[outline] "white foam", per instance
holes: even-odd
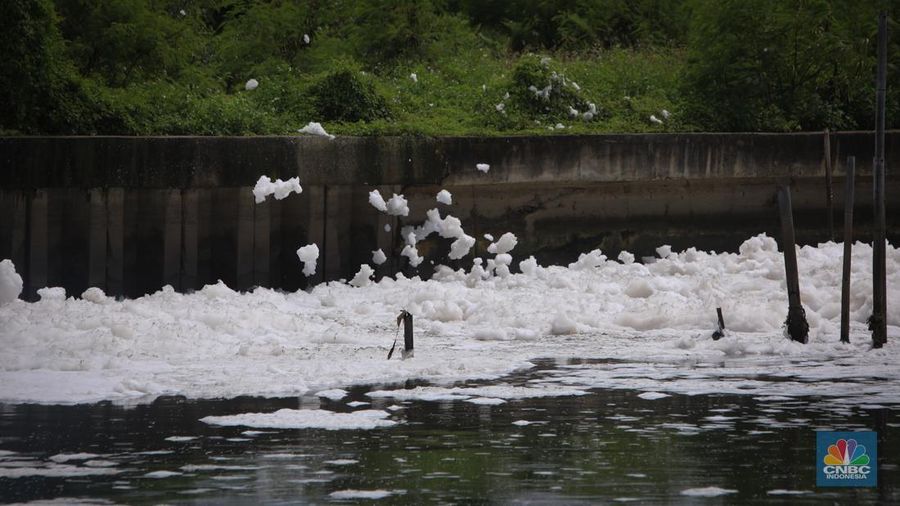
[[[149,472],[143,475],[144,478],[157,479],[163,479],[182,475],[183,473],[175,471],[160,470],[158,471]]]
[[[325,464],[339,466],[343,466],[356,464],[360,461],[353,459],[336,459],[322,462]]]
[[[851,345],[838,343],[842,245],[830,243],[797,249],[802,297],[810,324],[809,345],[786,341],[781,330],[788,306],[783,285],[783,259],[771,237],[757,236],[743,243],[739,254],[715,254],[689,249],[649,265],[620,263],[591,252],[571,266],[538,266],[536,261],[521,261],[522,274],[491,276],[480,258],[469,273],[444,269],[429,281],[399,276],[358,288],[336,282],[291,294],[262,288],[239,294],[221,282],[186,295],[167,288],[138,299],[98,303],[59,295],[33,303],[18,301],[0,307],[0,401],[63,404],[111,401],[124,404],[145,403],[165,394],[210,399],[242,395],[293,396],[356,384],[383,384],[417,378],[444,383],[458,380],[494,377],[527,366],[536,358],[577,357],[615,360],[569,369],[552,379],[573,389],[610,388],[692,395],[710,393],[766,396],[841,398],[843,403],[900,408],[900,249],[887,247],[888,342],[883,349],[872,349],[865,322],[871,312],[871,246],[856,243],[851,291]],[[426,338],[417,342],[415,360],[384,361],[396,333],[395,319],[401,308],[409,310]],[[722,308],[729,336],[712,342],[716,306]],[[628,297],[624,290],[640,279],[654,291],[648,297]]]
[[[466,402],[478,405],[498,405],[505,404],[507,401],[503,399],[486,397],[477,397],[475,398],[466,399],[465,403]]]
[[[298,249],[296,253],[299,259],[303,263],[303,267],[302,271],[304,275],[308,277],[315,274],[317,260],[319,256],[319,247],[315,244],[309,244]]]
[[[83,292],[81,296],[82,299],[92,302],[96,304],[106,304],[111,302],[111,299],[107,296],[103,290],[97,287],[90,287]]]
[[[0,467],[0,478],[11,478],[9,479],[32,477],[69,477],[92,476],[112,475],[121,473],[121,470],[109,468],[87,467],[83,467],[68,465],[50,465],[45,467],[16,467],[10,468]]]
[[[383,212],[387,212],[387,205],[379,190],[376,189],[369,192],[368,202],[377,210]]]
[[[496,385],[469,387],[416,387],[412,389],[371,391],[365,395],[375,398],[393,398],[397,400],[416,400],[431,401],[454,400],[465,400],[475,397],[482,397],[506,400],[551,397],[579,396],[588,394],[584,390],[549,384],[532,387],[525,387],[500,384]]]
[[[340,400],[348,395],[347,391],[343,389],[330,389],[328,390],[324,390],[316,393],[316,396],[326,398],[330,400],[336,401]]]
[[[348,490],[343,490],[331,492],[329,496],[334,499],[382,499],[394,495],[399,495],[406,492],[403,490],[384,490],[380,489],[370,490],[364,490],[346,489]]]
[[[700,497],[714,497],[736,493],[738,490],[730,489],[726,489],[713,486],[687,489],[681,491],[681,495],[685,496]]]
[[[508,253],[514,249],[518,242],[517,238],[514,234],[507,232],[502,235],[496,242],[488,246],[487,251],[490,253],[499,255]]]
[[[10,259],[5,259],[0,262],[0,306],[13,302],[18,298],[22,291],[23,285],[23,281],[21,277],[16,271],[14,263]]]
[[[374,275],[374,269],[370,266],[366,264],[361,264],[359,271],[355,275],[349,282],[350,285],[356,287],[361,288],[369,285],[371,282]]]
[[[41,301],[66,301],[66,292],[64,288],[60,287],[45,287],[37,290],[37,294],[39,295]]]
[[[402,195],[394,194],[385,204],[387,214],[394,216],[408,216],[409,210],[407,199]]]
[[[299,177],[295,177],[285,181],[278,179],[274,182],[267,176],[264,175],[259,178],[252,191],[257,204],[264,202],[269,195],[273,195],[276,200],[282,200],[292,193],[301,194],[303,190],[299,182]]]
[[[92,453],[74,453],[72,454],[57,454],[49,457],[49,461],[50,460],[57,463],[63,463],[68,462],[74,460],[88,460],[100,457],[100,455]]]
[[[248,413],[224,416],[209,416],[199,420],[207,424],[223,426],[243,426],[255,428],[292,429],[309,429],[313,428],[329,430],[356,429],[371,429],[395,426],[397,422],[388,419],[389,413],[378,410],[362,410],[349,413],[339,413],[317,409],[300,410],[282,409],[273,413]]]
[[[452,195],[448,190],[443,189],[437,194],[436,198],[437,202],[447,205],[452,205]]]
[[[319,136],[325,137],[332,140],[336,137],[328,133],[320,123],[316,122],[310,122],[305,126],[297,131],[300,133],[304,133]]]

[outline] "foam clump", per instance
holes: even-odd
[[[419,256],[417,248],[414,245],[406,244],[402,250],[400,254],[408,258],[409,262],[412,267],[418,267],[424,259],[424,257]]]
[[[23,281],[21,277],[16,271],[14,263],[10,259],[5,259],[0,262],[0,306],[10,303],[17,300],[23,289]]]
[[[41,301],[66,301],[66,290],[62,287],[43,287],[45,288],[38,289],[37,293],[40,297]]]
[[[356,287],[364,287],[369,285],[374,274],[372,267],[366,264],[362,264],[359,270],[354,277],[350,280],[349,284]]]
[[[505,254],[513,250],[517,244],[518,241],[516,236],[510,232],[506,232],[496,242],[489,245],[487,249],[488,252],[494,254]]]
[[[568,265],[569,269],[578,271],[595,268],[603,264],[607,258],[598,248],[588,253],[581,253],[577,261]]]
[[[329,139],[333,139],[336,137],[333,135],[328,133],[320,123],[316,122],[309,122],[306,126],[298,130],[299,133],[303,133],[308,134],[325,137]]]
[[[554,335],[563,335],[574,334],[578,331],[576,322],[567,315],[563,313],[560,313],[553,319],[551,324],[550,333]]]
[[[315,244],[309,244],[298,249],[296,253],[299,259],[303,264],[303,274],[308,277],[314,275],[316,271],[316,265],[319,254],[319,247]]]
[[[740,245],[739,250],[740,255],[746,257],[754,257],[767,254],[768,253],[773,253],[778,251],[777,243],[774,238],[769,237],[765,234],[761,234],[750,238],[745,241]]]
[[[205,285],[200,292],[209,299],[227,299],[236,295],[237,293],[226,285],[220,278],[216,284]]]
[[[532,276],[536,275],[538,267],[539,267],[537,261],[534,256],[530,256],[528,259],[524,260],[519,263],[519,268],[522,273],[528,276]]]
[[[103,290],[97,287],[91,287],[84,291],[81,296],[82,299],[88,301],[92,302],[96,304],[106,304],[110,302],[110,300]]]
[[[272,195],[278,200],[282,200],[292,193],[301,194],[303,190],[299,182],[299,177],[295,177],[285,181],[278,179],[274,182],[267,176],[263,175],[258,180],[252,191],[257,204],[264,202],[267,196]]]
[[[633,298],[646,298],[651,296],[655,291],[648,281],[643,278],[633,280],[629,283],[624,291],[625,294]]]
[[[408,202],[403,195],[394,194],[384,205],[384,212],[393,216],[408,216],[409,212]],[[370,195],[370,203],[371,201],[371,193]]]
[[[383,212],[387,212],[387,205],[379,190],[376,189],[369,192],[368,202],[377,210]]]
[[[442,189],[436,196],[437,202],[447,205],[452,205],[452,195],[448,190]]]
[[[466,234],[459,219],[451,215],[442,218],[438,209],[434,208],[426,212],[426,221],[420,226],[409,229],[406,235],[408,249],[404,249],[408,252],[400,255],[409,256],[412,262],[415,248],[416,243],[425,239],[431,234],[435,233],[444,238],[453,239],[448,256],[451,259],[460,259],[467,255],[476,242],[475,238]]]
[[[220,426],[241,426],[255,428],[291,429],[356,430],[382,428],[397,425],[396,421],[388,419],[389,413],[381,410],[361,410],[348,413],[339,413],[318,409],[282,409],[272,413],[247,413],[235,415],[219,416],[208,416],[199,420],[205,424]]]
[[[393,216],[409,216],[409,204],[404,196],[395,194],[389,200],[385,201],[379,190],[373,190],[369,192],[369,202],[375,209]]]

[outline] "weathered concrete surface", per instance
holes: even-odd
[[[823,134],[682,134],[488,138],[339,138],[334,140],[312,137],[212,138],[130,138],[120,137],[0,138],[0,258],[12,258],[25,281],[25,297],[33,299],[39,287],[60,285],[76,296],[89,286],[99,286],[112,295],[139,296],[167,285],[186,292],[220,280],[237,289],[265,286],[294,290],[327,280],[349,278],[381,247],[389,261],[376,269],[378,277],[409,269],[400,255],[402,226],[420,224],[429,208],[437,207],[462,219],[467,232],[478,239],[474,254],[486,256],[484,233],[514,232],[520,239],[513,264],[533,253],[543,264],[571,262],[581,252],[599,247],[612,258],[623,249],[650,256],[659,245],[733,251],[748,236],[764,231],[777,237],[778,218],[774,204],[775,184],[786,181],[792,185],[798,242],[812,243],[826,239]],[[872,134],[853,132],[832,134],[836,231],[840,231],[844,160],[849,153],[857,156],[857,239],[870,241]],[[301,195],[255,205],[250,189],[261,173],[283,178],[299,175],[305,191]],[[888,237],[895,244],[900,237],[900,203],[890,197],[900,192],[900,179],[890,167],[900,167],[900,154],[890,148],[900,142],[900,131],[888,134]],[[410,200],[411,216],[401,219],[380,214],[367,203],[367,193],[377,187],[385,197],[401,192]],[[448,261],[449,241],[433,237],[418,247],[427,260],[418,271],[427,277],[431,261],[461,268],[472,260]],[[308,243],[318,244],[321,253],[315,277],[306,279],[295,250]],[[453,206],[437,204],[435,194],[443,188],[453,193]],[[475,170],[476,162],[492,164],[487,175]]]
[[[775,134],[731,133],[701,134],[626,134],[612,135],[484,138],[462,137],[339,137],[333,140],[314,137],[0,137],[0,187],[30,189],[56,187],[191,188],[251,186],[261,173],[284,178],[298,175],[304,185],[379,185],[519,183],[612,182],[681,179],[734,179],[788,177],[815,177],[823,174],[823,133]],[[846,155],[856,155],[859,175],[870,173],[874,142],[871,132],[838,132],[831,135],[836,174],[841,176]],[[894,130],[886,135],[887,167],[900,167],[900,132]],[[475,170],[475,163],[490,163],[491,171],[485,175]]]

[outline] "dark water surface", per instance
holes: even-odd
[[[461,401],[395,403],[392,399],[368,399],[368,387],[351,389],[351,395],[339,402],[307,398],[190,401],[179,398],[161,398],[149,405],[127,408],[104,404],[70,406],[0,405],[0,476],[11,474],[8,470],[50,466],[51,456],[83,452],[99,455],[55,464],[71,466],[72,474],[105,468],[108,475],[0,477],[0,501],[9,502],[59,498],[81,498],[131,504],[185,503],[218,504],[360,502],[431,504],[472,502],[549,504],[610,503],[632,499],[640,504],[822,504],[900,504],[898,457],[900,450],[900,424],[895,411],[880,407],[835,409],[826,399],[757,400],[750,396],[720,395],[674,396],[646,401],[630,390],[593,390],[586,396],[512,400],[499,406],[481,406]],[[815,427],[879,431],[879,487],[875,489],[817,489],[815,485]],[[315,407],[350,412],[349,400],[372,402],[356,409],[381,409],[396,403],[405,407],[391,415],[402,424],[390,428],[371,430],[282,430],[208,426],[198,420],[206,416]],[[379,500],[341,500],[329,494],[347,490],[390,490],[394,494]],[[538,368],[501,379],[505,383],[520,384],[552,372],[556,362],[542,362]],[[716,497],[681,496],[683,490],[712,486],[736,491]],[[160,470],[180,473],[165,477],[147,477]],[[514,425],[519,419],[537,423]]]

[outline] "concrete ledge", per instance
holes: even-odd
[[[824,133],[771,134],[767,133],[695,133],[691,134],[628,134],[606,135],[478,138],[474,137],[339,137],[333,140],[313,136],[215,137],[0,137],[0,187],[26,189],[63,187],[92,188],[203,188],[252,185],[261,173],[283,178],[299,176],[302,184],[353,184],[384,185],[603,182],[650,181],[654,180],[810,177],[824,175]],[[870,172],[874,144],[872,132],[834,132],[831,141],[836,175],[841,175],[847,155],[856,155],[859,174]],[[891,131],[886,136],[887,167],[900,166],[900,131]],[[491,171],[485,175],[475,170],[475,163],[490,163]]]
[[[390,260],[378,268],[379,277],[399,272],[428,277],[434,264],[468,268],[474,256],[486,256],[484,233],[514,232],[519,238],[513,265],[533,254],[541,264],[568,264],[583,252],[599,247],[612,259],[624,248],[639,256],[653,256],[658,245],[734,251],[747,237],[763,232],[777,237],[779,223],[774,200],[776,184],[790,182],[799,244],[809,244],[828,239],[826,207],[824,134],[672,134],[484,138],[434,138],[406,137],[325,139],[317,137],[0,137],[0,258],[12,258],[25,283],[24,297],[32,301],[42,286],[63,286],[73,296],[94,285],[111,295],[136,297],[168,285],[187,292],[220,280],[240,291],[263,285],[292,291],[329,280],[349,279],[380,247]],[[862,132],[832,133],[836,232],[841,230],[844,161],[849,153],[857,156],[855,239],[871,241],[873,134]],[[403,227],[420,225],[429,209],[436,207],[459,218],[477,242],[471,254],[462,260],[449,260],[449,240],[431,237],[417,246],[427,261],[416,270],[401,256]],[[900,131],[887,135],[887,235],[894,244],[900,237],[900,202],[890,197],[900,192],[898,144]],[[251,188],[261,173],[283,178],[299,175],[304,188],[302,195],[254,204]],[[411,209],[409,217],[387,216],[371,207],[366,197],[374,187],[386,195],[404,193]],[[295,250],[314,242],[321,252],[315,277],[304,277]],[[453,206],[438,205],[434,195],[443,188],[453,193]],[[476,170],[475,164],[492,164],[487,175]]]

